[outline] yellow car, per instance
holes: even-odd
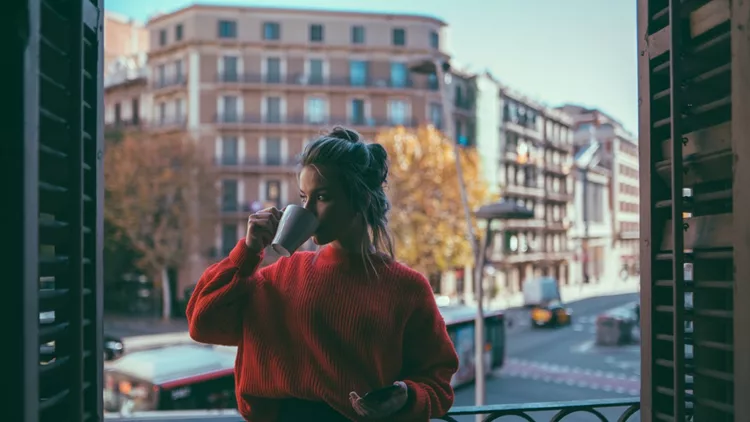
[[[534,306],[531,310],[531,323],[532,327],[559,326],[572,324],[572,310],[565,307],[558,301],[551,301],[543,305]]]

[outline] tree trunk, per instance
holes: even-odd
[[[172,304],[171,287],[167,267],[162,267],[161,274],[162,296],[162,317],[165,321],[171,319],[172,308]]]

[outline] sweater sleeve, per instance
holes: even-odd
[[[243,239],[233,248],[228,257],[210,266],[201,276],[188,302],[186,310],[190,337],[194,340],[201,343],[236,346],[242,341],[242,324],[244,312],[249,303],[252,286],[263,277],[258,268],[263,258],[263,252],[254,255],[247,247]]]
[[[437,305],[428,282],[424,280],[425,285],[421,290],[419,305],[415,309],[407,322],[404,339],[404,360],[402,374],[403,380],[408,388],[409,399],[403,409],[395,415],[394,421],[403,422],[428,422],[431,418],[443,416],[453,406],[454,392],[450,384],[452,376],[458,369],[458,357],[447,331],[446,325]]]

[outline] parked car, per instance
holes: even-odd
[[[554,300],[542,305],[534,306],[531,310],[531,323],[532,327],[545,327],[549,326],[554,327],[572,324],[572,310],[565,307],[559,300]]]

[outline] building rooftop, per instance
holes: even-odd
[[[258,13],[283,13],[293,15],[329,16],[332,15],[343,17],[349,16],[353,18],[370,18],[377,17],[386,19],[401,18],[411,18],[415,20],[429,21],[444,26],[448,25],[444,20],[430,15],[400,12],[374,12],[307,7],[303,8],[287,7],[273,7],[251,6],[229,5],[198,3],[194,4],[165,13],[161,13],[153,16],[148,20],[147,25],[157,22],[167,17],[193,10],[252,10]]]

